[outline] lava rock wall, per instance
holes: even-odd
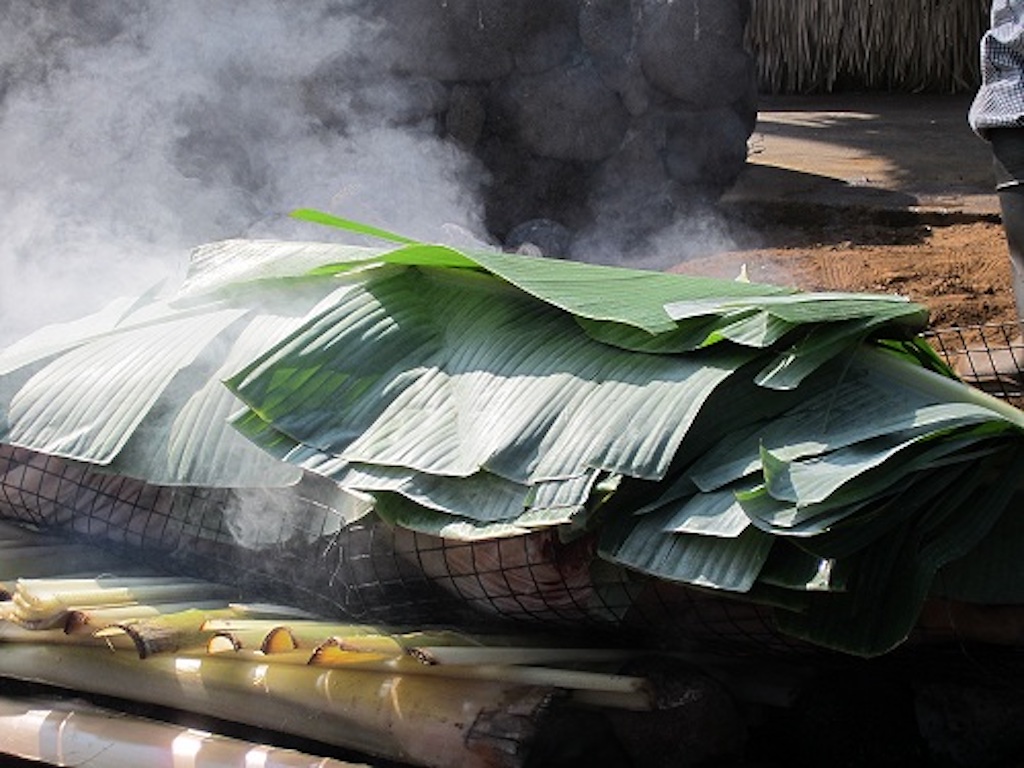
[[[756,120],[755,62],[744,46],[744,29],[750,14],[750,0],[491,0],[392,0],[362,3],[361,13],[377,21],[401,98],[395,98],[394,121],[432,121],[434,130],[472,152],[488,170],[485,196],[488,231],[512,248],[529,242],[552,255],[565,255],[575,233],[599,217],[616,222],[628,241],[656,229],[694,200],[714,199],[733,183],[746,162],[747,142]],[[345,59],[326,65],[311,85],[311,100],[327,120],[335,120],[330,95],[338,89],[358,89],[366,71]],[[380,106],[380,92],[365,95]]]

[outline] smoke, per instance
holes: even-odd
[[[116,296],[139,292],[160,279],[179,279],[189,247],[235,236],[326,239],[342,235],[287,219],[296,207],[317,207],[421,239],[458,244],[486,242],[585,260],[662,269],[725,239],[709,205],[742,169],[756,108],[753,61],[741,44],[748,0],[307,0],[299,4],[276,0],[0,0],[0,346],[40,324],[74,318]]]
[[[295,207],[318,208],[424,240],[457,244],[498,242],[511,249],[658,269],[725,242],[704,201],[718,194],[741,168],[752,123],[753,68],[741,45],[743,0],[220,0],[0,0],[0,347],[43,324],[71,320],[118,297],[181,279],[190,247],[228,237],[330,238],[342,235],[288,218]],[[359,500],[323,502],[313,516],[306,500],[267,491],[238,492],[224,516],[231,534],[248,548],[331,533],[362,510]]]
[[[353,10],[356,3],[256,0],[209,3],[198,0],[12,0],[0,3],[0,286],[0,345],[44,322],[73,318],[116,296],[139,291],[160,280],[179,277],[188,248],[207,241],[233,236],[321,238],[332,235],[288,220],[287,212],[297,207],[321,207],[421,238],[443,240],[452,228],[482,237],[476,189],[481,173],[470,157],[417,122],[417,106],[384,66],[368,72],[366,59],[378,46],[378,24]]]

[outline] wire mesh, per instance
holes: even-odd
[[[236,585],[242,600],[280,600],[361,621],[416,627],[441,625],[502,632],[510,625],[628,637],[628,643],[730,653],[807,652],[811,647],[778,632],[770,609],[734,597],[650,578],[601,560],[593,534],[564,539],[554,528],[523,536],[476,542],[454,541],[389,526],[372,515],[349,525],[315,485],[328,482],[311,476],[291,489],[235,489],[161,486],[107,472],[79,462],[0,444],[0,518],[80,537],[116,550],[127,561],[157,562],[168,570]],[[1017,323],[933,329],[925,335],[938,354],[967,381],[1018,405],[1024,400],[1024,343]]]
[[[0,444],[0,516],[42,529],[56,530],[115,549],[127,562],[156,559],[169,570],[237,585],[240,599],[278,599],[357,620],[403,626],[452,626],[501,632],[511,625],[629,636],[629,643],[691,647],[728,653],[808,651],[810,647],[776,630],[770,609],[719,593],[673,584],[613,566],[597,556],[595,537],[588,535],[563,540],[556,530],[481,542],[455,541],[390,527],[372,515],[350,524],[309,483],[326,482],[312,477],[289,489],[234,489],[161,486],[101,471],[85,464]],[[1024,398],[1024,346],[1017,323],[932,329],[925,336],[940,356],[968,382],[1019,405]],[[243,508],[257,513],[245,523]]]
[[[484,632],[533,629],[604,636],[607,641],[627,632],[630,644],[713,645],[720,650],[786,651],[804,646],[777,633],[766,609],[698,590],[672,585],[615,567],[598,558],[592,534],[564,541],[552,530],[506,539],[476,542],[453,541],[388,526],[373,516],[344,526],[335,511],[303,494],[303,487],[261,491],[259,502],[269,509],[288,509],[284,524],[276,523],[242,540],[231,515],[243,491],[160,486],[95,470],[83,464],[0,444],[0,516],[42,529],[55,530],[115,549],[128,563],[142,559],[173,571],[236,585],[241,600],[283,600],[318,611],[397,626],[452,626]]]
[[[93,470],[83,464],[0,444],[0,517],[90,540],[117,551],[128,561],[158,559],[165,568],[239,586],[239,598],[284,599],[315,609],[338,611],[358,619],[382,619],[377,606],[385,606],[396,621],[418,622],[437,615],[436,610],[458,608],[452,599],[404,560],[395,556],[389,530],[381,526],[354,525],[343,528],[338,512],[304,495],[303,488],[260,490],[260,502],[267,508],[270,523],[259,538],[247,533],[243,540],[231,513],[239,507],[241,490],[161,486]],[[283,517],[275,512],[289,510]]]
[[[628,635],[630,644],[688,646],[730,653],[807,651],[810,647],[776,630],[770,609],[719,593],[674,584],[618,568],[598,558],[593,535],[562,540],[556,530],[481,542],[454,541],[388,526],[373,516],[349,524],[306,483],[287,489],[234,489],[161,486],[98,470],[85,464],[0,444],[0,517],[89,539],[115,549],[128,561],[158,559],[166,569],[237,585],[240,599],[279,599],[358,620],[409,626],[439,625],[502,630],[510,624]],[[940,356],[968,381],[1018,405],[1024,398],[1024,345],[1017,324],[956,327],[932,330],[925,335]],[[247,524],[238,512],[247,508],[256,513]]]
[[[958,375],[967,382],[988,393],[1006,400],[1019,407],[1024,403],[1024,340],[1019,322],[969,325],[930,330],[924,335],[937,352]]]

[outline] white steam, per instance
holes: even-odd
[[[362,63],[375,46],[375,26],[338,2],[225,1],[27,0],[0,4],[0,334],[0,346],[45,322],[73,318],[119,295],[138,292],[160,278],[179,275],[190,246],[231,236],[331,237],[332,233],[290,221],[286,214],[296,207],[320,207],[417,237],[444,240],[447,225],[481,235],[475,164],[384,99],[353,111],[343,81],[345,73],[367,77]],[[386,83],[376,81],[370,92],[388,95]],[[332,123],[332,109],[345,117],[344,124]]]

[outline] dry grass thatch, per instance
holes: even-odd
[[[802,93],[858,89],[902,91],[964,92],[975,89],[979,80],[978,42],[988,24],[989,0],[754,0],[747,32],[748,45],[757,58],[761,91],[767,93]]]

